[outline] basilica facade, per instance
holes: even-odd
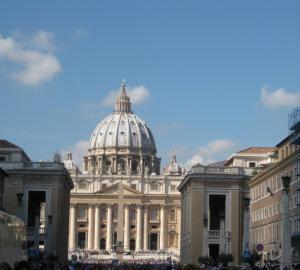
[[[87,153],[84,157],[83,171],[79,172],[70,152],[64,163],[71,175],[75,188],[71,191],[69,226],[69,249],[82,248],[90,250],[104,250],[111,252],[118,241],[122,241],[125,251],[157,250],[179,252],[180,248],[181,208],[180,194],[177,189],[185,173],[184,169],[177,163],[175,154],[172,158],[168,166],[161,171],[160,165],[161,161],[158,157],[154,138],[150,129],[142,119],[132,112],[130,99],[126,92],[125,85],[123,83],[120,92],[116,100],[114,111],[100,122],[96,127],[91,136]]]

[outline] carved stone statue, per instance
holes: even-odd
[[[123,174],[123,167],[121,163],[119,163],[118,166],[118,173],[119,175]]]
[[[150,171],[149,167],[150,166],[146,165],[145,170],[145,175],[149,175]]]
[[[111,167],[112,166],[108,165],[107,172],[107,174],[111,175],[112,173]]]

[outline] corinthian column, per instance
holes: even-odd
[[[137,220],[136,237],[136,251],[138,251],[142,249],[142,210],[141,205],[138,205],[137,208]]]
[[[100,248],[100,206],[98,203],[95,208],[95,226],[94,243],[94,249],[95,249],[99,250]]]
[[[178,228],[177,226],[178,230],[178,235],[177,246],[180,251],[181,245],[181,208],[178,208],[177,210],[177,214]]]
[[[94,243],[93,239],[94,225],[94,206],[91,204],[90,203],[88,210],[88,249],[93,249]]]
[[[110,252],[111,251],[112,239],[112,205],[108,205],[107,212],[107,233],[106,246],[106,250]]]
[[[143,245],[144,243],[144,248],[142,249],[147,250],[148,250],[148,233],[149,217],[149,207],[147,206],[145,206],[144,211],[144,241]]]
[[[165,243],[165,237],[166,239],[165,230],[166,225],[165,216],[165,205],[162,205],[160,211],[160,250],[164,250],[166,248]]]
[[[129,221],[130,223],[129,216],[129,205],[124,205],[124,219],[125,223],[124,234],[124,249],[125,251],[129,251],[130,250],[129,237],[130,232]]]
[[[75,249],[76,247],[76,205],[72,203],[71,205],[70,203],[70,230],[69,245],[69,249]]]

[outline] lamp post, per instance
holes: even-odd
[[[291,240],[290,223],[289,202],[289,191],[290,187],[291,177],[287,176],[282,176],[283,193],[282,204],[283,202],[282,217],[281,239],[281,269],[287,269],[291,268],[292,264],[291,255]]]

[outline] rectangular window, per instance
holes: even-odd
[[[83,190],[87,188],[87,184],[82,182],[78,184],[78,188]]]
[[[150,189],[153,191],[158,191],[159,189],[159,187],[157,183],[156,182],[152,182],[150,185]]]
[[[0,156],[0,162],[5,162],[7,160],[7,156]]]

